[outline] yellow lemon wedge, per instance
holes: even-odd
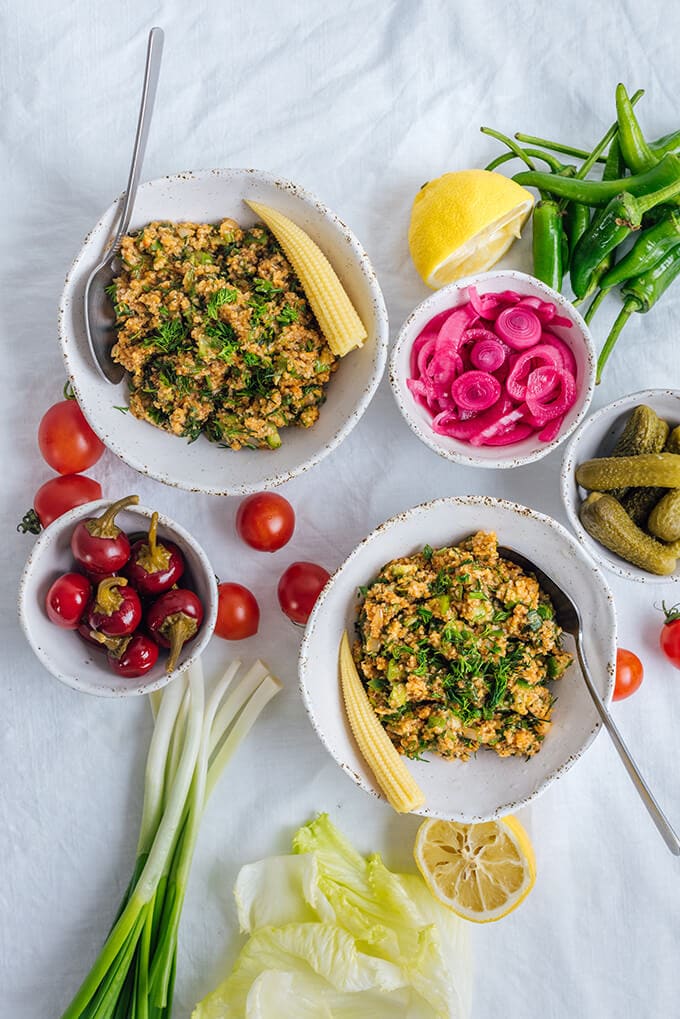
[[[514,816],[509,815],[499,820],[470,824],[432,819],[427,820],[419,827],[414,848],[415,862],[431,892],[438,901],[464,919],[480,923],[496,921],[513,911],[527,896],[535,883],[536,869],[534,852],[525,829]]]
[[[447,173],[425,184],[416,195],[412,207],[408,238],[409,248],[414,265],[425,283],[434,290],[465,276],[488,270],[498,261],[520,235],[521,229],[531,212],[534,201],[533,196],[518,184],[502,174],[484,170],[467,170]]]

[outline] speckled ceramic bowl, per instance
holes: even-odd
[[[188,584],[200,598],[204,608],[204,621],[195,639],[185,645],[180,655],[177,669],[168,676],[165,672],[166,654],[161,654],[153,670],[138,679],[125,679],[108,668],[105,654],[90,646],[73,631],[62,629],[51,623],[45,611],[45,599],[50,586],[59,575],[74,569],[70,540],[74,527],[80,520],[101,514],[110,503],[106,499],[77,507],[57,519],[39,535],[25,565],[19,587],[19,617],[26,637],[41,664],[58,679],[75,690],[103,696],[116,697],[149,693],[162,687],[201,655],[213,633],[217,609],[217,586],[214,573],[203,549],[185,529],[165,516],[159,516],[158,535],[176,543],[185,558]],[[129,534],[147,530],[153,510],[134,505],[118,514],[117,523]]]
[[[511,468],[530,463],[547,455],[569,436],[583,419],[589,407],[595,384],[596,356],[590,331],[581,316],[566,298],[530,275],[514,270],[499,270],[464,278],[437,291],[417,306],[401,327],[390,359],[389,378],[397,404],[404,419],[419,439],[442,457],[466,465],[487,468]],[[552,331],[570,347],[576,360],[578,389],[576,402],[567,414],[557,437],[550,443],[542,442],[534,435],[521,442],[503,447],[474,447],[469,443],[436,434],[431,427],[431,417],[424,408],[415,401],[406,384],[410,374],[410,355],[413,342],[430,319],[441,312],[454,308],[468,300],[467,289],[473,285],[480,294],[497,293],[508,289],[555,303],[561,314],[572,322],[572,327],[550,327]]]
[[[680,424],[680,390],[643,390],[621,398],[609,404],[590,415],[574,435],[565,449],[561,472],[561,495],[569,521],[583,547],[595,561],[625,579],[652,584],[665,584],[680,580],[680,567],[671,576],[658,576],[647,572],[627,562],[608,550],[586,532],[579,519],[579,507],[587,493],[576,484],[575,477],[576,467],[585,460],[608,455],[613,448],[632,410],[640,404],[646,404],[673,427]]]
[[[300,657],[300,681],[303,700],[319,738],[341,768],[363,789],[376,796],[381,795],[352,737],[343,707],[338,680],[338,649],[343,629],[353,635],[357,604],[357,589],[370,581],[389,560],[414,553],[428,543],[434,547],[454,544],[477,530],[495,531],[500,542],[526,555],[562,586],[579,606],[586,624],[584,643],[594,682],[605,702],[611,700],[616,650],[616,623],[613,599],[603,576],[569,533],[553,519],[517,504],[482,496],[439,499],[416,507],[380,525],[350,555],[323,590],[307,626]],[[553,689],[558,698],[553,715],[553,725],[539,753],[531,758],[502,758],[483,748],[467,763],[427,755],[427,760],[407,762],[427,799],[421,815],[475,822],[504,815],[532,801],[571,766],[589,747],[600,727],[600,721],[575,663]],[[573,648],[571,638],[565,638],[565,648]]]
[[[309,233],[327,255],[348,292],[369,334],[365,346],[344,358],[327,388],[327,399],[313,428],[286,428],[282,434],[283,444],[278,450],[227,450],[202,438],[191,444],[117,409],[128,404],[126,380],[114,387],[102,379],[93,365],[86,338],[83,316],[83,296],[86,279],[105,247],[116,218],[118,202],[112,204],[89,235],[68,274],[60,305],[59,332],[68,373],[83,412],[104,443],[131,467],[162,482],[185,489],[213,494],[239,495],[278,485],[314,466],[340,444],[365,412],[384,371],[389,326],[383,297],[369,258],[349,228],[317,199],[299,187],[258,170],[218,169],[180,174],[144,183],[138,191],[131,230],[157,219],[215,222],[230,216],[246,227],[255,223],[255,216],[243,200],[247,198],[270,205],[284,213]]]

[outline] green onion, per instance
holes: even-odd
[[[193,854],[204,807],[225,766],[280,685],[261,662],[257,661],[225,701],[225,696],[242,663],[233,662],[206,701],[202,668],[199,661],[150,701],[156,720],[147,758],[143,810],[133,876],[105,945],[62,1019],[170,1019],[176,968],[178,929]]]

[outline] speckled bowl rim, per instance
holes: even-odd
[[[210,595],[209,603],[204,605],[204,618],[201,637],[191,645],[191,653],[182,663],[181,667],[168,674],[147,682],[138,682],[137,686],[129,688],[115,688],[64,673],[57,668],[51,658],[35,641],[26,606],[35,572],[38,568],[43,552],[57,537],[83,519],[102,511],[111,504],[111,500],[102,499],[80,505],[62,515],[40,533],[28,557],[21,574],[18,592],[18,613],[21,626],[28,642],[36,657],[49,673],[65,685],[81,693],[113,698],[145,695],[160,690],[199,659],[213,635],[217,613],[218,594],[216,578],[208,557],[202,547],[186,529],[171,518],[159,513],[158,522],[159,527],[178,537],[191,548],[200,563]],[[127,507],[129,511],[150,519],[155,510],[141,505]]]
[[[228,487],[213,486],[208,484],[190,485],[164,471],[157,470],[127,452],[112,435],[102,430],[95,421],[88,418],[89,423],[108,448],[125,463],[140,473],[175,488],[219,496],[240,496],[281,485],[314,467],[339,446],[361,419],[376,392],[385,370],[389,336],[388,312],[377,275],[366,252],[350,228],[313,193],[277,175],[251,168],[214,168],[180,172],[144,182],[139,187],[143,191],[189,178],[201,179],[213,176],[252,177],[281,190],[290,192],[304,203],[316,209],[342,232],[368,284],[376,318],[373,365],[370,381],[334,436],[317,451],[286,472],[273,472],[252,483],[233,484]],[[80,397],[78,378],[69,357],[72,335],[66,328],[66,310],[74,296],[70,281],[88,255],[87,247],[92,234],[99,229],[122,199],[121,194],[105,211],[85,238],[67,273],[58,308],[58,326],[59,338],[69,380],[77,398]]]
[[[609,416],[614,417],[623,409],[642,403],[653,405],[654,398],[665,396],[677,399],[680,408],[680,390],[656,388],[644,390],[619,398],[589,415],[570,440],[564,452],[560,475],[560,489],[562,501],[571,527],[580,540],[585,551],[594,561],[622,578],[640,583],[652,584],[675,583],[680,581],[680,565],[672,575],[659,576],[649,573],[635,573],[624,564],[625,560],[610,558],[603,546],[598,545],[585,530],[580,521],[576,507],[570,493],[574,480],[577,450],[582,438],[592,425]]]
[[[510,514],[529,515],[555,531],[561,540],[568,544],[577,558],[581,558],[601,586],[603,596],[611,606],[612,630],[609,641],[610,659],[602,673],[607,676],[607,687],[603,700],[606,706],[610,704],[614,690],[617,623],[614,599],[602,571],[592,562],[566,528],[552,517],[534,509],[502,498],[481,495],[441,497],[421,503],[388,519],[376,527],[359,543],[334,572],[316,602],[303,636],[298,663],[299,687],[303,703],[313,729],[323,746],[336,763],[359,787],[379,801],[386,802],[385,797],[371,785],[345,761],[336,756],[313,713],[308,687],[315,681],[310,669],[309,684],[306,678],[309,648],[315,628],[320,625],[329,591],[351,562],[360,557],[364,549],[384,532],[399,522],[444,504],[454,509],[458,506],[493,505]],[[500,804],[491,812],[479,815],[450,814],[423,807],[413,812],[419,816],[474,823],[496,819],[523,807],[534,801],[557,779],[564,775],[585,753],[592,744],[602,727],[599,717],[579,750],[570,754],[566,761],[544,778],[534,791],[526,796]]]
[[[430,295],[416,306],[401,326],[390,357],[388,375],[395,400],[402,416],[418,439],[440,456],[453,462],[486,469],[504,469],[517,467],[532,463],[548,455],[570,436],[581,423],[587,413],[595,390],[596,354],[590,329],[578,311],[568,299],[531,275],[517,270],[505,269],[472,275],[445,286]],[[558,305],[577,326],[586,349],[587,371],[585,389],[580,410],[569,428],[562,430],[554,440],[527,454],[514,457],[509,451],[506,457],[498,456],[495,460],[478,458],[469,453],[442,448],[434,431],[424,429],[413,413],[413,406],[403,399],[401,374],[396,365],[403,346],[414,341],[413,325],[416,318],[429,309],[439,300],[441,294],[457,295],[464,287],[480,285],[490,280],[526,280],[544,294],[546,299]]]

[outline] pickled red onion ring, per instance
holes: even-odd
[[[503,340],[511,347],[516,350],[524,350],[536,344],[540,339],[542,329],[540,320],[532,309],[517,305],[506,309],[501,313],[495,323],[495,330],[498,337]]]

